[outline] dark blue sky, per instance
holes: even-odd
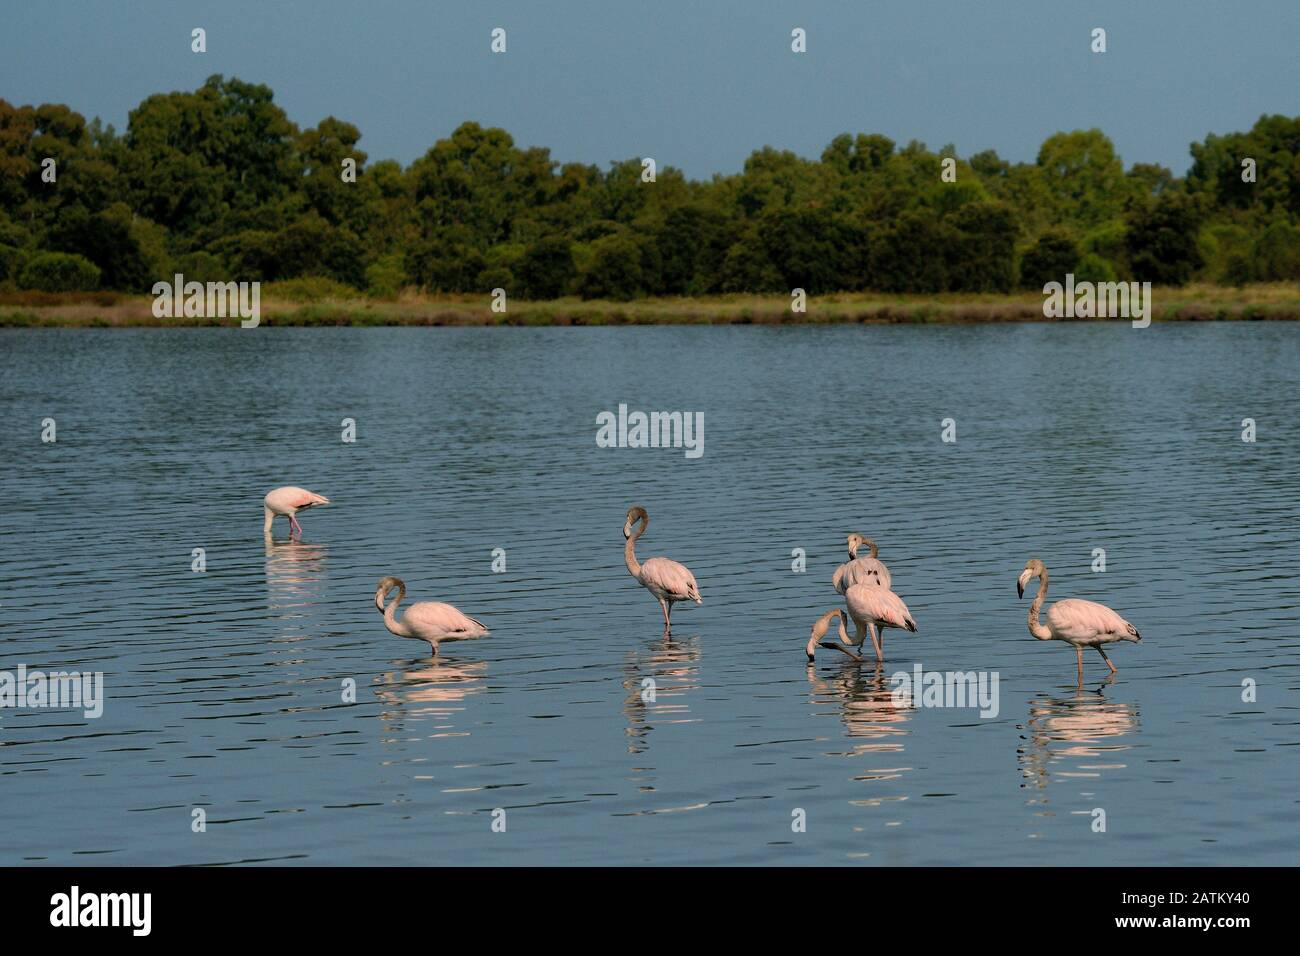
[[[99,2],[6,3],[0,35],[0,97],[19,103],[61,102],[124,129],[128,110],[149,93],[195,87],[213,72],[269,84],[292,119],[305,128],[330,113],[358,125],[369,157],[411,161],[465,119],[505,127],[520,145],[549,146],[557,159],[593,162],[647,155],[696,177],[738,170],[751,150],[767,144],[815,157],[838,132],[881,132],[901,143],[916,138],[935,148],[951,141],[963,156],[991,147],[1010,160],[1032,160],[1042,139],[1058,130],[1099,126],[1111,136],[1125,162],[1159,162],[1182,174],[1189,162],[1187,144],[1209,133],[1246,129],[1263,113],[1300,114],[1300,0],[988,0],[815,0],[675,0],[634,4],[623,0],[483,0],[315,0],[203,3],[180,0]],[[508,29],[508,53],[491,55],[488,32],[497,25]],[[1107,28],[1109,53],[1092,55],[1088,36],[1095,25]],[[809,53],[790,53],[790,29],[808,30]],[[208,53],[190,53],[190,29],[208,29]]]

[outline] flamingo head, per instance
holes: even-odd
[[[648,515],[645,509],[639,506],[632,506],[627,512],[625,524],[623,528],[623,534],[626,539],[631,537],[634,523],[639,520],[648,525]]]
[[[1046,570],[1044,565],[1037,557],[1029,560],[1020,575],[1017,582],[1017,587],[1018,597],[1023,598],[1025,586],[1034,576],[1039,576]]]
[[[810,639],[806,647],[806,653],[809,663],[815,662],[815,649],[819,642],[827,633],[830,627],[831,620],[837,616],[841,619],[839,627],[842,640],[847,641],[847,634],[845,627],[848,617],[842,609],[832,609],[819,618],[812,627],[810,634]]]
[[[848,554],[850,559],[856,559],[857,552],[863,544],[865,539],[861,534],[856,533],[852,533],[847,536],[847,546]]]
[[[392,588],[397,588],[399,592],[398,600],[400,601],[405,594],[405,586],[403,581],[395,577],[389,576],[384,578],[379,582],[375,596],[375,605],[381,614],[385,612],[385,599]]]

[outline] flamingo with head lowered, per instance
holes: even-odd
[[[807,661],[811,664],[815,661],[815,647],[820,646],[839,650],[859,662],[863,659],[854,652],[838,644],[821,641],[828,631],[833,618],[839,617],[838,631],[842,645],[854,646],[846,631],[846,615],[844,611],[838,608],[829,610],[819,617],[812,627],[809,641],[806,646]]]
[[[1099,603],[1080,599],[1065,599],[1057,601],[1046,613],[1046,624],[1040,624],[1039,613],[1048,591],[1048,570],[1041,560],[1035,558],[1028,561],[1017,582],[1018,597],[1023,598],[1025,586],[1035,576],[1039,577],[1040,585],[1028,613],[1028,628],[1033,637],[1040,640],[1059,640],[1070,644],[1076,649],[1078,682],[1083,683],[1083,647],[1093,646],[1106,662],[1112,675],[1118,671],[1102,648],[1102,644],[1120,641],[1140,642],[1141,636],[1136,628],[1112,609]]]
[[[703,602],[695,579],[691,571],[679,562],[663,557],[648,558],[643,564],[638,562],[634,550],[635,544],[648,526],[648,514],[644,508],[633,507],[628,510],[623,531],[625,539],[625,563],[631,575],[657,598],[664,616],[664,635],[668,635],[671,629],[670,618],[672,605],[677,602],[692,601],[698,605]]]
[[[383,614],[386,628],[397,636],[427,641],[431,645],[433,654],[437,656],[440,642],[475,638],[487,635],[489,631],[482,623],[466,615],[452,605],[438,602],[418,602],[410,606],[399,622],[396,616],[397,608],[407,592],[401,579],[389,576],[379,582],[375,596],[375,606]],[[385,607],[385,600],[393,588],[398,588],[398,595],[392,603]]]
[[[297,512],[305,510],[315,506],[329,504],[329,499],[325,497],[296,486],[283,486],[270,491],[264,498],[264,534],[269,535],[272,529],[273,518],[280,516],[289,518],[291,529],[291,537],[301,537],[302,529],[295,516]]]

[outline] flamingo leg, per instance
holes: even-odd
[[[669,602],[662,598],[658,598],[664,616],[665,628],[665,634],[669,633],[671,629],[670,620],[671,606]]]
[[[1101,646],[1097,645],[1096,649],[1101,655],[1106,662],[1112,674],[1117,673],[1117,668],[1104,651]]]
[[[878,664],[883,661],[883,627],[877,632],[874,625],[869,625],[870,633]]]
[[[1083,654],[1081,645],[1076,647],[1078,674],[1078,680],[1080,684],[1082,684],[1083,678]]]
[[[855,630],[855,640],[852,642],[854,646],[861,647],[865,640],[866,634],[862,623],[854,618]],[[873,635],[873,646],[874,644],[874,633]]]

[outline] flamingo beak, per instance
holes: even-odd
[[[623,528],[623,535],[625,539],[630,538],[631,532],[631,521],[626,522]]]
[[[1028,568],[1026,568],[1019,577],[1017,583],[1017,592],[1019,598],[1023,598],[1025,586],[1032,575],[1032,571]]]
[[[1024,586],[1022,582],[1019,579],[1017,582],[1017,590],[1018,598],[1023,598]]]

